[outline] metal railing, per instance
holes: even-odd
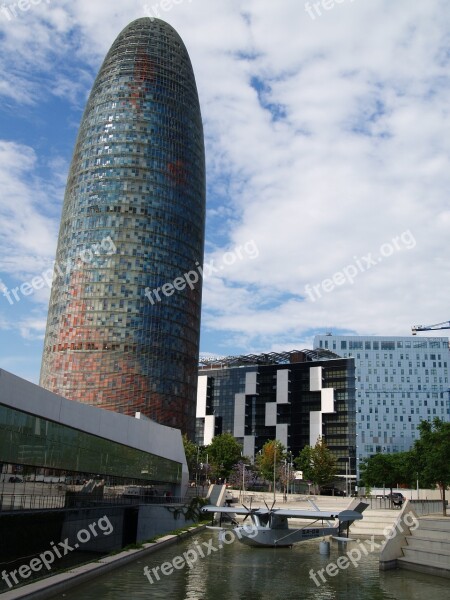
[[[389,498],[383,497],[367,497],[361,496],[359,499],[363,502],[368,503],[370,509],[387,509],[397,510],[402,507]],[[415,509],[422,511],[420,514],[427,514],[436,512],[436,507],[442,506],[442,500],[426,500],[409,500],[411,506]],[[407,499],[401,504],[404,505]]]
[[[72,493],[68,492],[63,494],[55,495],[9,494],[0,494],[0,512],[13,511],[46,510],[101,506],[119,506],[147,504],[184,504],[190,500],[184,497],[135,495],[102,495]]]

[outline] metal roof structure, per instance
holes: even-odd
[[[309,349],[285,351],[286,352],[275,352],[223,357],[200,357],[199,364],[199,368],[220,368],[259,365],[293,364],[294,363],[338,359],[342,357],[328,350],[319,348],[313,350]]]

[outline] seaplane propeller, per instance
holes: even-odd
[[[263,500],[265,505],[270,516],[272,513],[275,505],[275,501],[274,500],[270,509],[269,509],[268,505],[265,500],[264,498]]]
[[[251,506],[252,502],[252,496],[250,499],[250,507],[245,506],[242,502],[242,505],[248,512],[245,516],[243,520],[243,524],[249,516],[253,513],[259,510],[258,508],[253,508],[253,510]]]

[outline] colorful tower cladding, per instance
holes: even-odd
[[[189,56],[181,39],[171,26],[159,19],[141,18],[128,25],[120,34],[107,55],[93,86],[82,120],[68,177],[57,248],[55,275],[51,293],[41,373],[41,386],[72,400],[127,414],[138,411],[160,423],[179,428],[194,438],[201,299],[201,265],[203,261],[205,212],[205,166],[203,131],[197,89]]]

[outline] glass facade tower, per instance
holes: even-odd
[[[138,411],[160,423],[179,428],[194,438],[201,299],[201,265],[203,260],[205,209],[205,166],[203,132],[197,89],[189,56],[181,39],[171,26],[159,19],[141,18],[128,25],[115,40],[97,76],[82,119],[68,178],[62,214],[45,340],[40,384],[44,387],[67,398],[126,414]]]

